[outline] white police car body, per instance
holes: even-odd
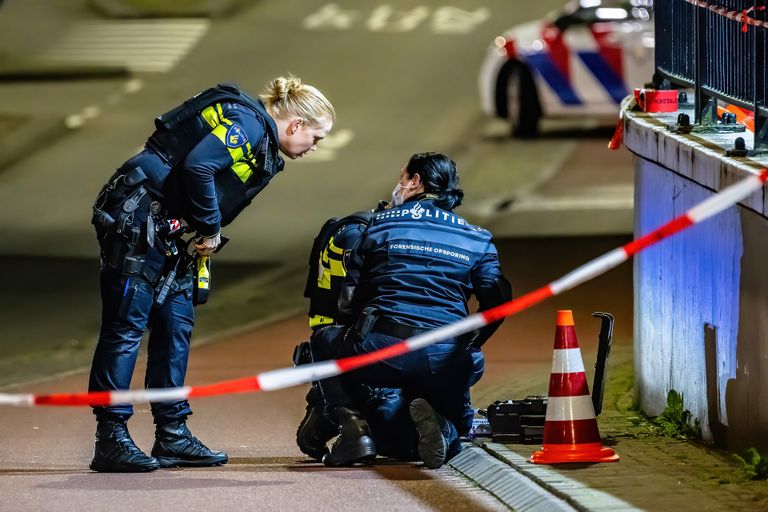
[[[479,84],[483,108],[489,115],[510,119],[513,135],[527,137],[537,135],[540,117],[577,116],[615,116],[620,102],[632,89],[650,81],[654,72],[653,45],[652,0],[579,0],[570,2],[561,10],[551,14],[544,19],[516,26],[497,38],[488,51],[480,71]]]

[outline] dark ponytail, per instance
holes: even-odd
[[[436,195],[437,199],[434,202],[437,207],[450,211],[461,205],[464,194],[462,190],[458,188],[459,178],[455,162],[445,155],[440,153],[430,152],[414,154],[409,160],[406,166],[407,176],[412,177],[415,173],[419,174],[426,193]]]

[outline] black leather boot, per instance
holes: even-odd
[[[178,467],[200,467],[215,466],[226,464],[228,460],[227,454],[222,451],[212,451],[194,436],[189,430],[184,420],[180,420],[156,427],[155,442],[151,454],[158,460],[161,468]]]
[[[329,453],[324,456],[322,460],[324,465],[329,467],[348,466],[358,462],[369,464],[375,459],[376,455],[375,443],[371,437],[369,425],[356,411],[343,407],[335,407],[332,412],[332,416],[339,426],[338,428],[339,436],[333,445]]]
[[[321,461],[324,455],[328,453],[327,443],[334,437],[338,435],[339,429],[325,414],[322,402],[317,395],[319,391],[314,384],[307,395],[307,402],[306,413],[297,430],[296,437],[297,445],[303,453],[316,460]]]
[[[106,420],[98,422],[96,434],[96,440],[93,459],[90,464],[91,470],[99,472],[147,472],[157,470],[160,466],[158,460],[145,454],[137,447],[132,439],[124,422]]]
[[[441,467],[446,460],[448,445],[445,434],[450,428],[444,418],[432,408],[430,404],[423,398],[417,398],[410,403],[409,412],[418,433],[418,450],[419,456],[426,468],[433,469]]]

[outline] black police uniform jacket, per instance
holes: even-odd
[[[497,251],[489,231],[470,224],[460,216],[437,207],[432,199],[407,200],[403,205],[376,213],[372,221],[350,259],[342,292],[342,309],[356,317],[364,308],[371,307],[381,316],[398,323],[419,328],[435,328],[460,320],[468,315],[468,302],[472,294],[476,294],[481,312],[511,299],[510,285],[502,274]],[[483,328],[473,343],[481,346],[499,326],[500,321]]]
[[[156,130],[148,139],[145,149],[123,165],[129,168],[139,166],[149,178],[151,188],[162,193],[162,201],[170,217],[184,218],[199,235],[213,235],[235,218],[285,165],[278,152],[278,128],[261,101],[253,99],[232,86],[222,85],[203,92],[155,120]]]

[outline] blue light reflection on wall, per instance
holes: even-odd
[[[717,384],[721,404],[725,404],[726,382],[736,374],[736,345],[738,329],[740,263],[743,247],[739,214],[735,207],[635,256],[635,364],[638,395],[643,411],[655,416],[664,410],[668,390],[673,389],[684,394],[685,406],[701,421],[704,437],[711,438],[707,422],[707,408],[704,324],[709,323],[717,327]],[[635,236],[644,234],[661,225],[712,195],[711,191],[651,162],[638,159],[636,174]],[[726,413],[723,406],[720,412],[720,421],[727,425]]]

